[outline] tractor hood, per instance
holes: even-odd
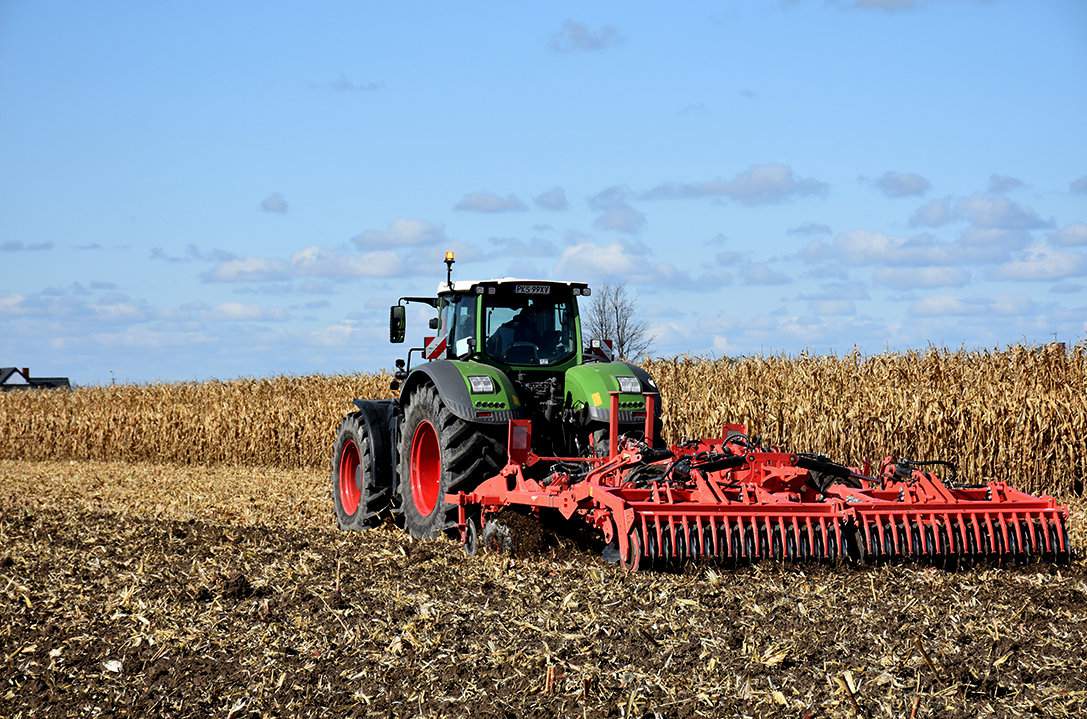
[[[644,421],[645,402],[642,393],[659,391],[648,373],[640,367],[623,362],[592,362],[572,367],[565,372],[565,390],[573,409],[587,407],[590,420],[605,422],[609,420],[609,396],[611,392],[619,391],[620,413],[619,421],[624,424]],[[658,412],[661,405],[657,402]]]

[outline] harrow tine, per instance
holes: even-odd
[[[842,558],[843,546],[839,522],[835,521],[833,526],[835,538],[835,547],[834,558],[835,562],[839,561]]]
[[[1060,515],[1054,517],[1054,524],[1058,535],[1060,551],[1062,555],[1069,554],[1068,547],[1068,539],[1063,519]]]
[[[1054,556],[1054,552],[1055,548],[1050,540],[1050,534],[1046,525],[1044,515],[1039,514],[1038,519],[1038,526],[1043,535],[1044,539],[1045,549],[1047,556]]]
[[[758,556],[758,549],[754,517],[750,519],[749,523],[743,533],[743,537],[745,557],[746,562],[750,564],[756,560]]]
[[[814,535],[811,518],[806,516],[805,518],[805,522],[808,541],[809,558],[812,553],[814,553]]]
[[[773,544],[773,549],[774,559],[778,561],[784,561],[787,556],[787,538],[784,517],[779,515],[777,525],[774,529]]]
[[[1001,511],[997,516],[1001,531],[1000,535],[1001,543],[999,554],[1001,563],[1006,561],[1008,553],[1012,544],[1008,530],[1006,515]]]
[[[791,541],[792,548],[790,553],[790,542],[786,541],[786,553],[791,562],[797,562],[800,558],[800,533],[799,522],[794,514],[792,518],[789,537]]]
[[[722,525],[721,524],[722,529],[720,534],[724,536],[725,546],[724,557],[734,557],[733,552],[733,548],[731,539],[731,527],[727,516],[725,516]],[[720,547],[720,538],[714,542],[716,546]]]
[[[873,521],[875,532],[875,536],[877,540],[875,543],[877,547],[876,552],[876,557],[877,561],[884,558],[886,554],[886,547],[883,541],[884,536],[883,529],[883,525],[879,514],[877,512],[873,517]]]
[[[982,525],[978,522],[976,513],[973,513],[970,517],[974,527],[974,556],[976,561],[978,555],[982,554]]]
[[[893,556],[897,557],[901,556],[898,537],[895,524],[892,516],[887,515],[887,531],[890,535],[891,539],[891,546],[893,550]],[[884,544],[886,547],[886,540]]]
[[[1023,536],[1023,530],[1018,513],[1014,512],[1012,514],[1012,520],[1017,538],[1017,561],[1022,563],[1025,558],[1026,543]]]
[[[982,551],[987,555],[987,558],[996,554],[995,550],[996,536],[991,514],[985,511],[984,516],[986,522],[988,543],[988,548],[983,547]]]
[[[706,556],[716,559],[717,555],[716,532],[714,528],[715,524],[712,520],[708,521],[703,526],[702,517],[696,519],[701,540],[702,550]]]

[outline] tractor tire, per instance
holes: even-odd
[[[377,488],[373,454],[373,444],[366,425],[359,411],[347,416],[340,425],[334,445],[331,460],[331,487],[336,523],[339,528],[345,530],[361,530],[378,525],[389,506],[389,488]]]
[[[459,418],[448,409],[435,388],[428,384],[422,386],[411,395],[405,407],[401,434],[399,483],[400,509],[405,527],[414,538],[434,537],[456,525],[457,508],[445,500],[446,493],[472,490],[484,480],[495,475],[504,464],[504,443],[495,436],[495,431],[487,426],[468,422]]]

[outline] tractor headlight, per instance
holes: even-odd
[[[621,393],[637,394],[641,394],[641,383],[636,377],[630,376],[618,376],[617,379]]]
[[[491,393],[495,392],[495,385],[491,376],[469,376],[469,380],[472,392],[475,393]]]

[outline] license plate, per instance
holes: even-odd
[[[515,293],[519,294],[538,295],[545,295],[550,293],[550,285],[530,284],[519,284],[515,286]]]

